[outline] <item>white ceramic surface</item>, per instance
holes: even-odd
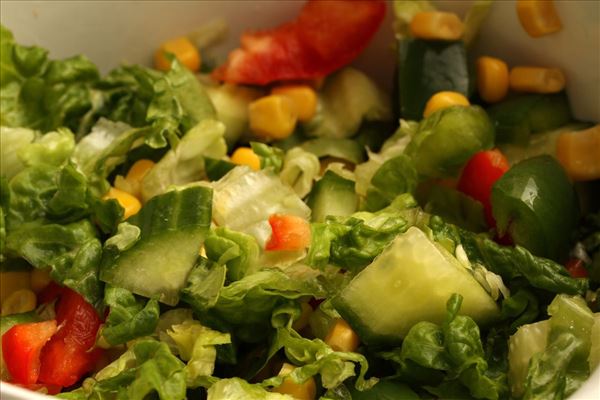
[[[229,50],[237,46],[239,35],[243,30],[271,27],[282,21],[292,18],[302,5],[299,1],[31,1],[17,1],[1,0],[0,5],[0,22],[12,30],[19,43],[40,45],[49,49],[52,57],[65,57],[81,53],[85,54],[105,72],[122,62],[149,64],[155,47],[164,40],[193,31],[204,24],[217,18],[223,18],[229,25],[229,37],[207,56],[222,61]],[[555,2],[564,26],[562,32],[534,40],[524,32],[517,19],[513,1],[497,0],[489,18],[485,23],[476,49],[480,53],[504,58],[511,65],[521,64],[559,66],[565,71],[568,81],[568,93],[576,116],[582,120],[600,121],[600,0],[559,0]],[[395,61],[392,49],[391,11],[388,7],[387,21],[373,42],[355,63],[389,91]],[[0,383],[0,396],[1,400],[43,400],[47,398],[6,383]],[[597,369],[587,382],[571,399],[600,400],[600,369]],[[436,1],[440,8],[464,12],[469,5],[468,1]]]

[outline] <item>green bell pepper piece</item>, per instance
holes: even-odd
[[[560,261],[567,253],[570,247],[571,237],[578,221],[579,209],[576,193],[563,168],[552,156],[543,155],[527,159],[515,165],[494,184],[491,195],[492,211],[500,234],[509,233],[515,244],[523,246],[536,255]]]

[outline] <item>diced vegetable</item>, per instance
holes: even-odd
[[[23,384],[30,384],[37,383],[40,373],[40,354],[42,349],[55,333],[57,329],[57,321],[54,320],[40,322],[24,323],[15,325],[2,335],[2,352],[5,363],[13,382]]]
[[[502,153],[496,149],[477,153],[471,158],[462,171],[457,188],[462,192],[479,201],[483,204],[485,215],[489,226],[495,226],[490,199],[492,188],[494,184],[509,168],[508,162]]]
[[[600,123],[593,127],[585,130],[568,132],[564,132],[559,135],[556,146],[556,155],[561,164],[572,179],[578,181],[588,181],[600,178]]]
[[[555,68],[531,67],[521,66],[511,68],[509,76],[509,83],[511,90],[518,92],[535,93],[547,94],[548,93],[557,93],[563,90],[566,84],[566,79],[564,74],[561,69]]]
[[[587,269],[585,267],[585,263],[583,260],[575,258],[570,258],[565,265],[565,267],[571,276],[575,278],[587,278],[589,274]]]
[[[140,159],[133,164],[129,169],[125,178],[125,179],[128,184],[130,189],[129,193],[138,198],[138,199],[142,198],[141,187],[142,182],[144,178],[148,173],[155,165],[154,161],[146,159]]]
[[[469,74],[464,43],[459,41],[429,41],[417,39],[401,40],[398,47],[399,55],[398,81],[400,100],[400,116],[405,119],[414,120],[421,119],[426,103],[435,93],[443,91],[452,91],[468,96],[469,90]]]
[[[414,15],[410,24],[410,32],[412,36],[419,39],[432,40],[446,40],[451,41],[460,39],[463,35],[464,29],[463,23],[456,14],[448,12],[434,11],[423,11]]]
[[[258,171],[261,167],[260,158],[255,154],[251,148],[247,147],[238,147],[231,156],[231,162],[237,165],[245,165],[249,166],[253,170]]]
[[[273,391],[279,393],[289,395],[298,400],[314,400],[316,396],[316,382],[312,377],[302,383],[297,383],[288,377],[284,380],[282,384],[274,388]],[[285,376],[290,374],[295,368],[294,366],[288,363],[284,363],[279,373],[280,376]]]
[[[360,342],[358,335],[354,332],[347,322],[342,319],[337,319],[332,325],[327,335],[324,340],[334,351],[352,352],[356,350]]]
[[[261,85],[280,80],[296,80],[320,78],[344,66],[354,59],[366,46],[378,29],[385,15],[385,2],[380,0],[354,1],[349,0],[332,2],[311,0],[306,3],[296,19],[271,30],[243,34],[241,38],[242,47],[231,52],[226,63],[215,70],[212,77],[232,83],[257,84]]]
[[[198,256],[198,252],[210,225],[212,191],[204,187],[195,186],[171,191],[154,197],[144,205],[140,212],[125,223],[119,225],[119,232],[107,240],[105,244],[100,276],[102,280],[115,286],[127,289],[134,293],[150,297],[156,296],[162,302],[172,305],[177,303],[179,290],[185,285],[186,279]]]
[[[509,85],[509,72],[507,64],[500,59],[487,56],[482,56],[477,59],[477,81],[479,96],[485,101],[489,103],[495,103],[504,99],[508,93]]]
[[[358,202],[358,198],[354,189],[354,182],[340,176],[332,171],[326,171],[322,178],[316,182],[307,199],[307,203],[312,211],[311,217],[312,221],[323,222],[328,215],[337,216],[348,216],[357,210]]]
[[[271,237],[264,248],[269,251],[291,251],[302,250],[306,248],[310,245],[311,237],[310,225],[305,219],[292,215],[279,215],[275,214],[268,218],[272,231]]]
[[[496,130],[496,143],[510,143],[525,146],[529,143],[531,135],[540,132],[544,132],[556,129],[568,123],[572,118],[568,101],[564,93],[545,95],[533,94],[520,96],[494,105],[487,110]]]
[[[155,53],[154,58],[154,64],[155,68],[163,71],[167,71],[171,69],[171,61],[167,58],[166,54],[171,54],[183,65],[193,72],[197,72],[200,68],[201,64],[201,57],[199,52],[195,45],[186,37],[180,37],[164,42]]]
[[[287,96],[277,95],[269,95],[256,100],[249,104],[249,122],[251,131],[256,135],[264,140],[278,140],[283,139],[291,135],[296,125],[297,118],[296,109],[292,102]]]
[[[124,209],[124,213],[123,218],[126,219],[138,213],[142,206],[139,200],[134,196],[124,191],[111,187],[109,191],[105,196],[104,199],[114,199],[118,201],[120,206]]]
[[[492,298],[464,266],[443,248],[433,242],[418,228],[412,227],[405,233],[401,234],[368,266],[357,275],[333,300],[334,307],[358,334],[362,342],[369,344],[398,344],[414,324],[420,321],[442,323],[446,315],[446,302],[452,293],[460,293],[464,298],[462,313],[471,317],[480,324],[484,325],[494,320],[498,315],[498,309]],[[426,297],[421,296],[424,290],[428,293]],[[418,297],[422,301],[414,301]]]
[[[443,91],[435,94],[428,100],[425,106],[425,109],[423,113],[423,117],[426,118],[432,114],[436,111],[453,106],[466,106],[470,105],[469,101],[465,96],[460,93],[449,91]]]
[[[317,95],[314,89],[307,85],[285,85],[283,86],[277,86],[272,89],[271,93],[286,97],[291,101],[296,113],[298,120],[302,122],[310,120],[315,114],[317,107]]]
[[[516,5],[517,14],[523,28],[531,37],[539,37],[560,31],[562,28],[561,20],[555,8],[553,0],[517,0]]]
[[[565,256],[570,245],[571,236],[577,222],[579,211],[575,191],[561,165],[551,156],[545,155],[528,159],[515,165],[499,179],[493,187],[491,196],[492,210],[500,234],[509,233],[514,243],[523,246],[536,255],[558,260]]]

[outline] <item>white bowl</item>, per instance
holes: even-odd
[[[239,44],[239,36],[244,30],[271,27],[294,16],[303,4],[299,1],[96,1],[4,1],[0,2],[0,21],[11,30],[19,43],[39,45],[49,49],[51,57],[60,58],[84,53],[105,72],[122,62],[148,64],[157,45],[167,39],[186,34],[217,18],[223,18],[229,25],[229,37],[208,56],[223,60],[228,51]],[[554,2],[564,25],[559,33],[536,39],[529,37],[522,28],[516,15],[514,1],[496,1],[488,19],[484,24],[476,50],[480,53],[504,58],[510,65],[521,64],[556,66],[564,69],[568,82],[568,93],[576,118],[584,120],[600,122],[600,1],[573,0]],[[390,91],[395,59],[392,49],[392,10],[389,6],[386,21],[374,40],[355,63]],[[600,369],[596,369],[588,381],[570,399],[600,399]],[[3,382],[0,391],[2,400],[44,399],[48,398]],[[463,13],[472,1],[437,1],[439,7]]]

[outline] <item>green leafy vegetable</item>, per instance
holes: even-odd
[[[232,282],[241,279],[245,276],[255,272],[258,268],[260,249],[254,237],[225,228],[218,227],[212,230],[206,238],[204,245],[208,259],[220,265],[227,266],[227,276]]]

